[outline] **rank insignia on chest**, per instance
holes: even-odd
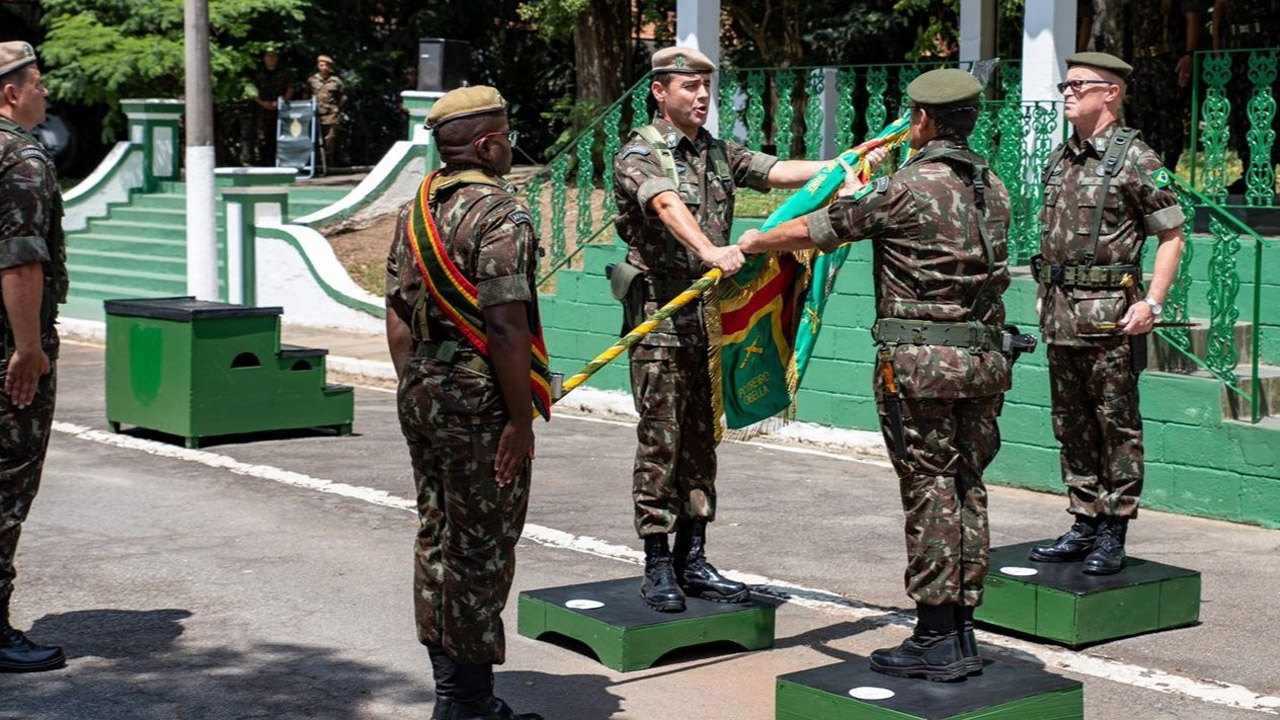
[[[1157,188],[1164,188],[1168,186],[1172,183],[1172,176],[1166,168],[1162,167],[1152,173],[1152,181]]]

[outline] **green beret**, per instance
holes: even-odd
[[[431,106],[426,119],[426,128],[436,128],[447,122],[472,116],[505,111],[504,99],[494,87],[479,85],[459,88],[447,92]]]
[[[929,106],[941,106],[957,104],[977,104],[982,91],[982,86],[973,76],[962,70],[952,68],[934,70],[923,73],[911,82],[907,88],[907,95],[914,104]]]
[[[1118,75],[1123,79],[1128,79],[1133,70],[1132,66],[1114,55],[1100,52],[1080,52],[1069,55],[1066,59],[1067,68],[1079,65],[1108,71]]]
[[[716,67],[707,56],[696,50],[684,47],[668,47],[657,51],[651,56],[652,73],[671,73],[704,74],[716,72]]]
[[[22,41],[0,42],[0,77],[1,77],[35,63],[37,60],[35,52],[30,44]]]

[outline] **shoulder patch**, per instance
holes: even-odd
[[[636,145],[632,145],[624,149],[621,156],[621,160],[634,155],[647,156],[651,154],[652,150],[648,146],[637,144]]]
[[[888,177],[882,176],[876,180],[874,184],[875,192],[879,193],[883,193],[887,191],[889,187],[890,181]]]
[[[1160,167],[1151,174],[1151,180],[1156,187],[1162,189],[1168,186],[1172,183],[1172,176],[1166,168]]]
[[[42,149],[34,147],[29,147],[21,150],[17,153],[18,157],[22,159],[37,159],[48,163],[48,156]]]
[[[852,196],[853,201],[859,201],[874,192],[882,194],[887,191],[889,184],[889,179],[886,177],[881,177],[872,182],[865,185],[855,192]]]
[[[512,212],[508,215],[508,219],[513,223],[523,223],[532,225],[532,220],[531,216],[526,210],[521,209]]]

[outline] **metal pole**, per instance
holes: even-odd
[[[214,170],[215,162],[210,61],[208,0],[185,0],[184,11],[185,33],[185,79],[186,139],[185,164],[187,224],[187,291],[202,300],[219,300]]]

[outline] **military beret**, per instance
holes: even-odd
[[[674,73],[703,74],[716,72],[716,66],[709,58],[700,52],[690,48],[673,46],[656,51],[652,56],[651,63],[653,73]]]
[[[1066,59],[1067,68],[1075,66],[1086,66],[1108,71],[1118,75],[1123,79],[1127,79],[1133,71],[1133,67],[1116,56],[1107,53],[1097,52],[1080,52],[1069,55]]]
[[[449,121],[484,114],[505,111],[504,99],[494,87],[478,85],[459,88],[447,92],[434,103],[428,112],[426,120],[426,127],[435,128]]]
[[[914,104],[929,106],[941,106],[957,104],[977,104],[982,91],[982,86],[973,76],[962,70],[951,68],[928,71],[922,74],[912,81],[907,88],[907,95]]]
[[[23,68],[37,61],[35,51],[29,43],[20,41],[0,43],[0,77]]]
[[[324,61],[331,65],[335,65],[336,64],[331,56],[321,54],[317,58],[317,62]]]

